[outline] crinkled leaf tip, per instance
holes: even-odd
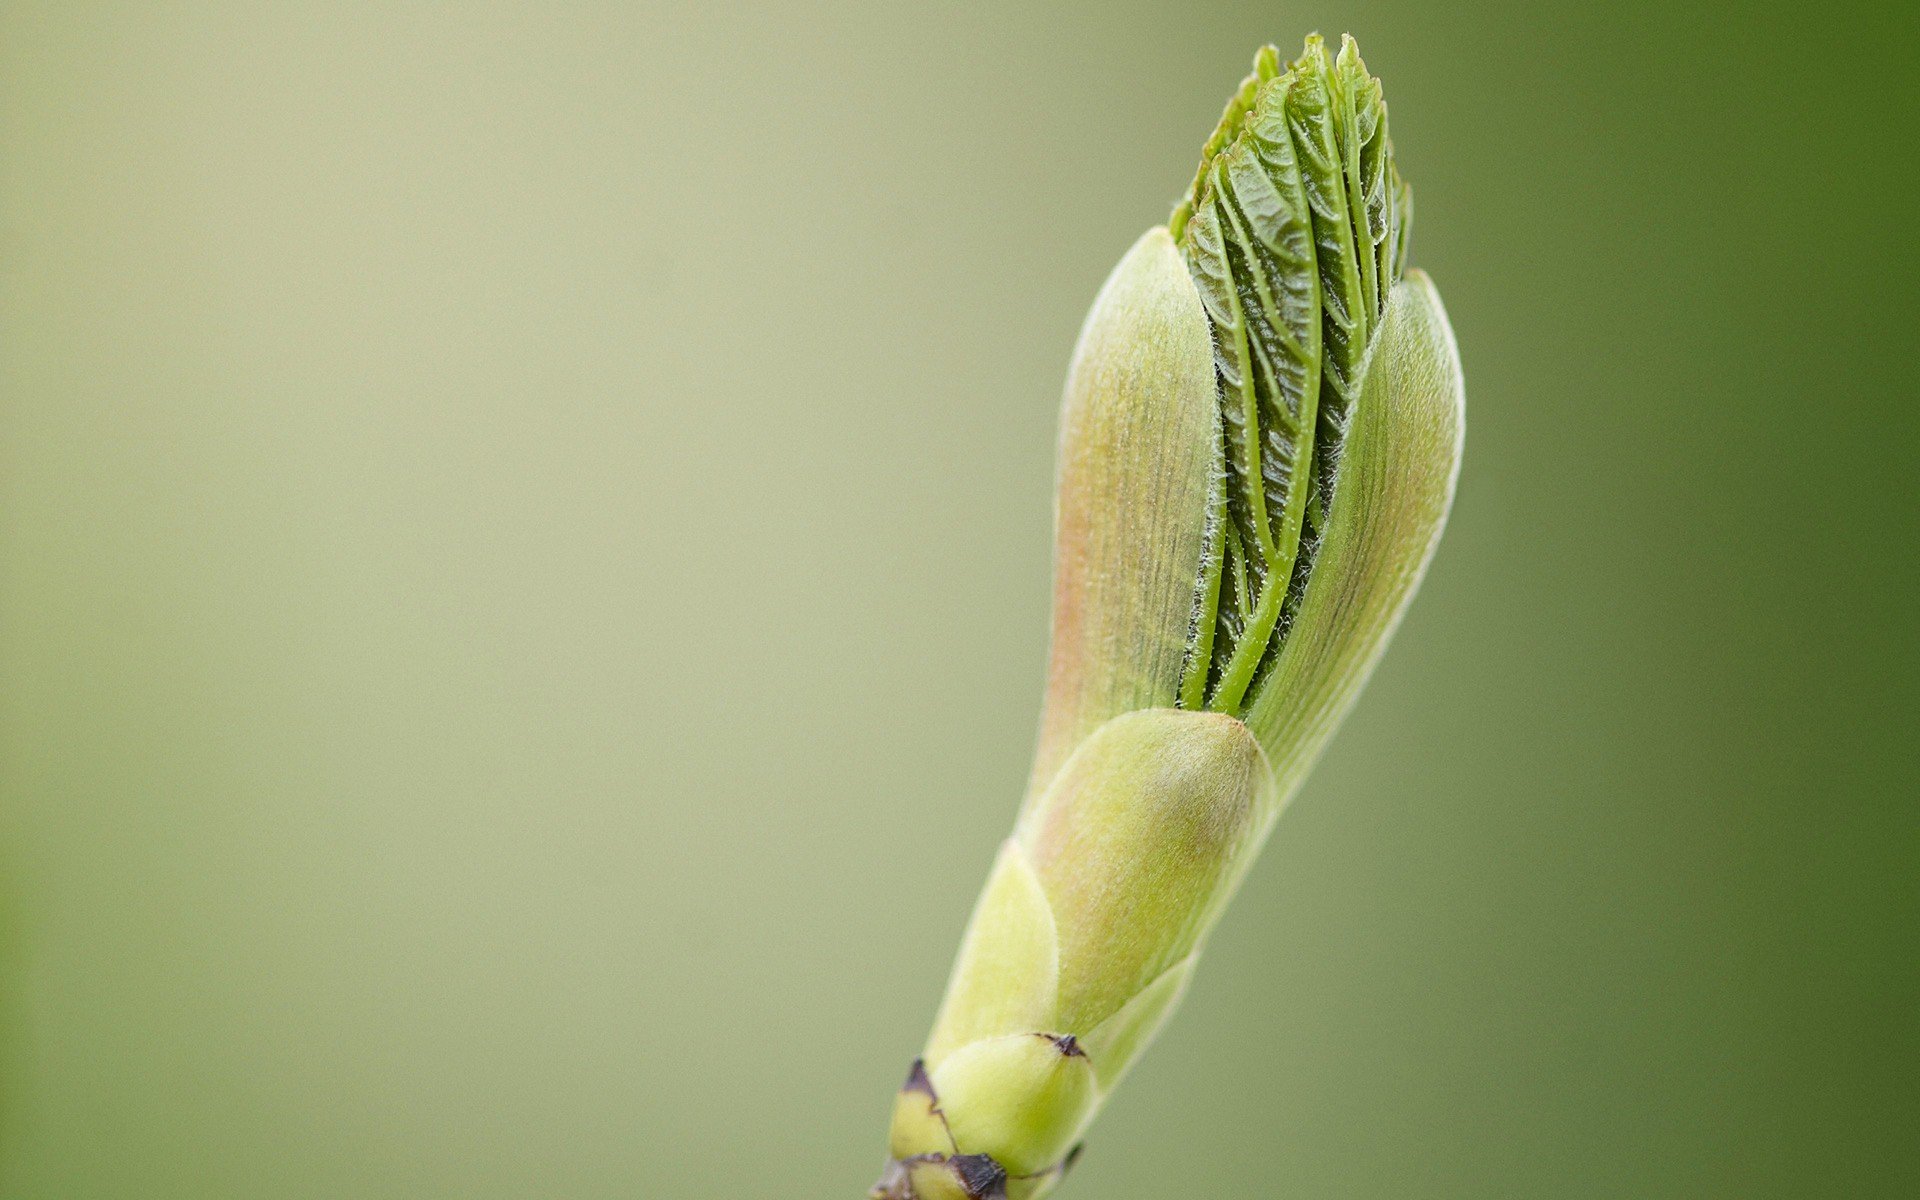
[[[1370,346],[1377,335],[1392,286],[1404,270],[1411,197],[1394,164],[1381,88],[1347,37],[1336,58],[1314,34],[1298,58],[1281,70],[1276,50],[1263,47],[1203,149],[1199,171],[1169,224],[1201,296],[1212,336],[1221,432],[1215,460],[1216,490],[1180,689],[1181,706],[1242,714],[1269,677],[1303,599],[1334,500],[1334,484]]]

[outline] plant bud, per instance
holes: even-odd
[[[1099,1108],[1184,995],[1205,940],[1278,816],[1364,683],[1418,584],[1443,525],[1457,479],[1464,406],[1457,350],[1437,293],[1424,275],[1404,269],[1412,200],[1393,160],[1382,93],[1348,38],[1334,57],[1315,36],[1291,65],[1264,48],[1203,149],[1199,171],[1168,225],[1143,234],[1102,287],[1075,347],[1060,423],[1052,650],[1036,760],[1023,809],[976,905],[930,1038],[897,1098],[878,1200],[1036,1200],[1059,1183]]]

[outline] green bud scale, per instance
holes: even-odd
[[[1445,520],[1459,466],[1464,398],[1456,347],[1436,290],[1405,262],[1412,200],[1394,162],[1382,92],[1349,37],[1335,56],[1314,36],[1291,65],[1266,46],[1204,147],[1197,176],[1166,226],[1148,230],[1115,268],[1089,312],[1070,365],[1060,425],[1052,646],[1038,749],[1026,800],[974,910],[929,1039],[895,1100],[887,1163],[873,1200],[1036,1200],[1060,1182],[1097,1111],[1182,998],[1207,935],[1281,812],[1363,684],[1415,589]]]

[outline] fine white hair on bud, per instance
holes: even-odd
[[[1062,1180],[1098,1110],[1184,996],[1208,935],[1278,817],[1363,685],[1417,586],[1446,518],[1459,468],[1464,395],[1456,344],[1433,283],[1406,265],[1412,199],[1394,161],[1382,91],[1348,37],[1335,55],[1314,35],[1293,63],[1264,47],[1203,148],[1197,176],[1167,224],[1144,233],[1099,290],[1071,359],[1060,423],[1052,642],[1038,748],[1026,799],[977,902],[930,1036],[895,1101],[886,1170],[869,1194],[877,1200],[1038,1200]]]

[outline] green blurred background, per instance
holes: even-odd
[[[1920,1194],[1915,697],[1914,18],[1879,5],[1796,21],[1738,4],[1109,4],[106,5],[5,2],[0,26],[0,1195],[12,1198],[854,1197],[876,1172],[889,1096],[925,1031],[964,917],[1025,779],[1045,648],[1053,411],[1073,335],[1104,273],[1174,197],[1257,42],[1352,30],[1387,87],[1400,159],[1419,196],[1413,255],[1444,291],[1467,364],[1469,452],[1451,531],[1393,650],[1220,931],[1187,1008],[1103,1119],[1067,1192],[1080,1197],[1904,1197]]]

